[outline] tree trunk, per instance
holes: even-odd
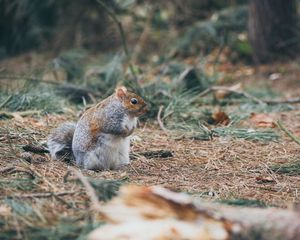
[[[250,0],[248,30],[250,43],[253,49],[253,55],[255,62],[268,62],[273,60],[277,57],[288,56],[293,56],[297,53],[299,40],[298,38],[297,25],[297,7],[296,0],[290,0],[286,1],[282,0]]]

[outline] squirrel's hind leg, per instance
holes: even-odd
[[[125,138],[120,145],[119,148],[118,153],[119,151],[118,161],[116,165],[117,170],[118,169],[129,164],[130,162],[129,154],[130,152],[130,136],[129,136]]]
[[[87,152],[78,152],[73,150],[76,160],[77,164],[82,166],[86,169],[93,170],[112,170],[119,169],[125,165],[129,164],[129,157],[130,139],[129,137],[123,138],[117,138],[111,135],[105,134],[99,140],[98,145],[94,149]]]

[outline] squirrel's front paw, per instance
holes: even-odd
[[[130,128],[129,126],[125,126],[124,136],[126,137],[132,134],[135,128],[134,127]]]

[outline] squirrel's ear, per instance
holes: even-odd
[[[122,86],[122,87],[115,88],[117,89],[115,91],[118,98],[123,99],[125,98],[127,91],[126,87]]]

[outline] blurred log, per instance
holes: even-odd
[[[262,239],[266,240],[271,239],[284,239],[289,240],[300,239],[300,213],[292,210],[272,208],[265,209],[232,207],[210,203],[198,202],[194,202],[190,196],[185,194],[173,192],[158,186],[151,187],[131,186],[125,186],[121,188],[119,196],[103,206],[98,207],[101,217],[109,223],[91,232],[88,239],[93,240],[129,239],[133,240],[144,239],[178,239],[192,240],[213,239],[217,240],[226,239]]]

